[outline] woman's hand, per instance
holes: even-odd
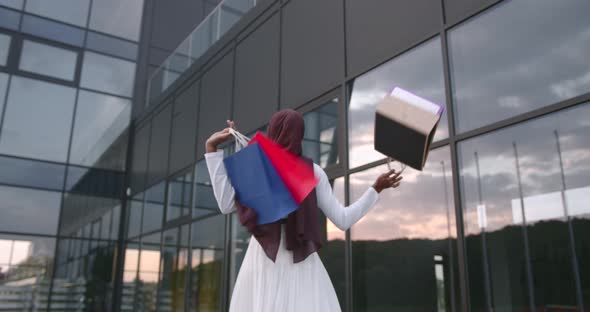
[[[402,179],[402,176],[400,176],[401,172],[395,173],[397,172],[393,169],[379,176],[375,182],[372,187],[379,193],[383,190],[387,188],[395,188],[399,186]]]
[[[219,145],[227,141],[232,138],[232,134],[229,131],[230,127],[235,129],[235,125],[233,121],[227,120],[228,127],[220,131],[214,133],[207,139],[206,144],[206,153],[215,152],[217,151],[218,144]]]

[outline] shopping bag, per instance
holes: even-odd
[[[270,161],[261,148],[259,144],[254,143],[242,148],[237,152],[225,158],[224,163],[228,176],[236,194],[236,199],[246,206],[253,209],[257,213],[258,217],[257,223],[261,225],[274,222],[287,216],[298,208],[298,205]]]
[[[271,162],[297,204],[301,203],[317,185],[318,181],[313,172],[313,167],[309,166],[303,159],[285,149],[280,145],[274,142],[258,131],[251,141],[250,139],[250,144],[257,143],[262,149]]]
[[[430,147],[443,111],[444,107],[429,101],[401,88],[396,87],[392,92],[379,102],[375,113],[374,146],[376,150],[395,160],[421,171],[425,165]]]

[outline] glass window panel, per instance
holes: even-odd
[[[324,168],[331,165],[337,164],[339,160],[337,128],[338,126],[338,99],[335,98],[317,109],[304,114],[305,126],[305,133],[303,143],[303,154],[313,159],[314,162]]]
[[[1,120],[4,109],[6,94],[8,83],[10,76],[7,74],[0,72],[0,120]]]
[[[191,46],[190,53],[193,59],[198,59],[212,44],[216,39],[217,31],[217,27],[218,11],[215,11],[215,13],[211,14],[203,21],[199,25],[191,34]]]
[[[55,250],[55,239],[51,238],[28,236],[0,234],[0,245],[2,248],[2,256],[0,256],[0,285],[4,294],[11,293],[32,294],[31,287],[39,284],[37,283],[49,283],[52,273],[54,252]],[[32,304],[27,307],[20,306],[19,309],[27,310],[33,307],[32,303],[25,300],[18,303],[25,304]],[[5,307],[12,302],[3,298],[0,302]]]
[[[355,311],[391,311],[395,310],[416,311],[436,311],[440,303],[446,311],[451,311],[451,285],[458,285],[452,282],[456,257],[450,248],[456,237],[454,223],[454,212],[450,152],[448,146],[430,151],[428,160],[422,172],[408,168],[404,172],[401,186],[396,189],[387,189],[382,192],[375,208],[365,216],[351,228],[353,275],[354,282],[353,299]],[[352,203],[361,196],[380,174],[388,170],[386,164],[350,175],[350,197]],[[445,283],[439,285],[435,273],[435,259],[442,259]],[[436,292],[439,287],[446,289],[442,293]]]
[[[10,36],[0,33],[0,66],[6,66],[9,53],[11,44],[11,36]],[[0,83],[0,90],[4,88],[2,86]],[[1,92],[0,95],[2,94]]]
[[[19,10],[22,10],[23,4],[23,0],[0,0],[0,5],[12,8]]]
[[[166,311],[184,311],[185,301],[185,293],[188,274],[187,266],[188,260],[188,231],[189,225],[185,225],[180,228],[171,229],[164,232],[161,261],[161,275],[158,292],[159,309]]]
[[[0,186],[0,197],[2,200],[0,203],[0,231],[11,232],[19,232],[41,234],[56,235],[61,199],[61,193],[13,187]]]
[[[188,172],[168,182],[168,193],[166,219],[167,221],[192,214],[190,205],[192,184],[192,173]]]
[[[67,154],[75,96],[75,89],[45,82],[14,76],[12,80],[0,139],[0,153],[54,161],[65,162]]]
[[[138,45],[128,41],[122,40],[115,38],[90,31],[89,31],[87,36],[86,47],[95,51],[113,55],[132,60],[134,60],[137,58],[138,50]]]
[[[345,232],[336,227],[331,221],[322,214],[322,221],[325,220],[325,230],[321,232],[326,235],[324,239],[325,242],[322,247],[318,252],[325,267],[329,275],[339,300],[340,305],[344,311],[345,309],[346,299],[345,294],[346,290],[345,247],[346,241]],[[332,181],[333,189],[333,193],[340,203],[345,204],[344,177],[340,177]]]
[[[101,0],[99,1],[93,1],[89,27],[96,30],[135,41],[139,40],[141,25],[141,19],[143,11],[143,0],[127,0],[123,1],[117,0]]]
[[[109,93],[130,97],[132,96],[133,87],[135,72],[135,63],[90,52],[85,52],[80,86]]]
[[[10,157],[0,157],[0,183],[3,183],[28,187],[35,187],[61,191],[63,187],[65,172],[65,166],[60,164],[36,161]]]
[[[66,191],[74,193],[85,194],[110,198],[120,198],[123,192],[124,172],[72,166],[69,166],[66,184]]]
[[[119,238],[120,217],[121,215],[121,205],[118,205],[113,208],[112,213],[112,223],[110,233],[110,239],[113,240],[118,240]]]
[[[160,232],[156,233],[142,238],[141,252],[140,253],[139,260],[138,279],[139,281],[138,290],[143,296],[136,296],[136,302],[134,306],[143,306],[146,311],[156,311],[156,304],[157,286],[159,277],[161,256],[160,249]]]
[[[76,112],[72,145],[70,159],[70,163],[95,167],[108,168],[111,164],[116,167],[112,169],[119,169],[125,161],[125,145],[115,143],[123,138],[127,138],[126,134],[130,119],[131,111],[131,102],[126,99],[80,90]],[[104,159],[116,159],[114,163],[104,163]]]
[[[522,0],[506,2],[460,25],[448,32],[456,123],[459,131],[466,131],[588,92],[590,85],[590,64],[587,57],[590,46],[590,24],[586,15],[590,10],[590,1],[581,1]]]
[[[165,191],[166,185],[165,180],[153,186],[147,190],[146,189],[143,211],[142,233],[145,233],[159,229],[162,227],[163,215],[164,211]]]
[[[214,194],[205,160],[201,159],[195,166],[194,175],[195,176],[193,194],[193,205],[192,218],[201,217],[207,215],[219,213],[219,209]]]
[[[192,251],[190,301],[190,311],[216,311],[220,309],[220,303],[222,292],[222,269],[224,261],[225,215],[218,214],[214,216],[207,217],[193,223],[191,233],[191,245]]]
[[[374,161],[385,158],[384,155],[374,150],[374,125],[376,104],[396,86],[398,86],[441,105],[446,105],[441,43],[438,37],[422,44],[355,79],[350,100],[348,137],[349,143],[349,166],[353,168]],[[448,130],[446,109],[439,123],[434,139],[436,141],[448,137]]]
[[[20,70],[31,72],[66,80],[72,81],[74,80],[78,54],[76,52],[27,40],[24,40],[23,43],[19,66]]]
[[[129,202],[127,217],[127,238],[131,238],[135,237],[139,235],[141,231],[141,224],[142,218],[143,202],[144,198],[143,193],[141,193],[134,196]]]
[[[46,19],[25,14],[22,25],[21,30],[26,33],[41,37],[76,46],[82,47],[84,42],[85,31],[79,28],[67,25],[62,23],[51,21]]]
[[[50,1],[44,0],[27,0],[25,9],[28,12],[47,17],[68,23],[83,27],[86,27],[89,5],[90,0],[54,0]]]
[[[580,283],[586,300],[590,300],[590,283],[585,277],[590,276],[590,242],[588,233],[590,212],[590,140],[587,134],[590,129],[590,103],[582,105],[459,143],[459,158],[466,239],[467,261],[470,288],[473,295],[471,302],[473,310],[482,310],[489,306],[494,310],[529,310],[529,295],[534,294],[536,310],[545,310],[552,306],[566,306],[576,310],[576,278]],[[572,247],[576,250],[579,276],[572,266]],[[529,280],[533,282],[532,290],[528,285]]]
[[[219,12],[220,26],[219,24],[220,30],[220,36],[226,33],[235,23],[241,19],[243,15],[247,12],[247,8],[245,11],[238,10],[240,9],[233,6],[236,5],[240,6],[240,3],[236,2],[247,2],[249,1],[236,0],[231,1],[225,1],[220,7]]]
[[[95,223],[100,221],[102,215],[106,213],[114,207],[120,204],[119,198],[110,198],[99,196],[95,196],[84,194],[67,193],[64,197],[62,207],[60,227],[59,233],[64,236],[74,236],[82,229],[81,237],[95,239],[99,238],[100,228]]]
[[[18,30],[20,21],[20,18],[21,14],[12,10],[6,9],[0,7],[0,27],[2,27],[13,30]]]

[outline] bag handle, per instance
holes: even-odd
[[[249,138],[236,130],[230,127],[229,131],[235,139],[235,152],[237,152],[248,145],[250,138]]]
[[[392,162],[396,162],[396,160],[391,157],[388,157],[387,162],[388,171],[389,170],[391,170],[391,164]],[[406,166],[406,165],[400,162],[401,170],[399,171],[400,175],[405,170]]]

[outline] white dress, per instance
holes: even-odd
[[[229,312],[342,312],[333,286],[325,268],[316,252],[308,256],[305,260],[294,264],[292,252],[285,248],[285,228],[283,224],[280,244],[275,263],[268,258],[261,246],[254,237],[251,238],[241,267],[236,280],[230,304]],[[371,187],[353,204],[344,208],[334,196],[326,174],[320,166],[314,164],[314,174],[319,180],[316,190],[318,206],[331,221],[342,230],[346,230],[367,213],[374,206],[378,199],[378,193]],[[235,192],[229,181],[223,162],[223,151],[205,154],[215,197],[222,213],[230,213],[236,210],[234,200]]]

